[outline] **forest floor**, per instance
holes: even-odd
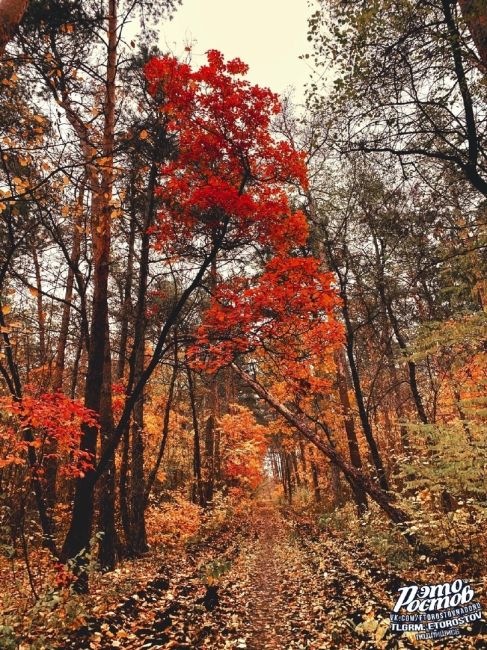
[[[472,630],[472,635],[434,643],[415,640],[412,635],[392,633],[389,628],[389,614],[397,588],[412,578],[392,572],[362,545],[326,531],[320,532],[295,518],[287,517],[271,501],[260,501],[250,512],[247,518],[224,530],[215,531],[212,538],[189,545],[185,553],[178,551],[167,557],[163,569],[146,585],[103,616],[91,620],[68,637],[59,647],[66,650],[122,648],[136,650],[153,648],[210,649],[286,650],[308,648],[315,650],[330,648],[344,649],[373,648],[487,648],[487,633],[483,624]],[[418,581],[436,583],[457,578],[432,566]]]

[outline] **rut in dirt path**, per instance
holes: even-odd
[[[283,615],[289,605],[289,597],[293,587],[298,588],[298,584],[290,585],[293,576],[288,575],[286,568],[289,564],[289,557],[295,549],[291,549],[285,535],[282,524],[276,515],[275,510],[269,505],[260,508],[257,512],[254,524],[255,536],[258,541],[257,547],[249,568],[250,587],[254,593],[253,615],[251,619],[251,633],[247,645],[250,650],[258,650],[266,648],[273,648],[277,650],[283,647],[282,642],[290,631],[287,627]],[[305,581],[306,575],[300,576],[296,575],[296,579]]]

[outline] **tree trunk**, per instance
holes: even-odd
[[[487,8],[485,0],[459,0],[459,3],[463,17],[468,28],[477,50],[482,64],[484,74],[487,75]]]
[[[106,356],[108,323],[108,284],[110,257],[111,213],[111,199],[113,183],[113,162],[115,107],[115,88],[117,33],[117,0],[109,0],[107,68],[107,85],[104,110],[105,115],[103,147],[104,163],[101,172],[102,183],[93,188],[92,207],[93,271],[93,299],[91,329],[85,392],[85,406],[100,414],[100,423],[110,421],[112,408],[111,399],[104,400],[104,407],[107,411],[101,414],[104,369],[107,362]],[[92,533],[94,509],[94,492],[93,469],[77,480],[70,527],[63,546],[62,555],[67,560],[88,549]],[[98,431],[97,427],[84,426],[80,445],[82,450],[96,457]],[[88,587],[86,575],[80,564],[80,576],[77,586],[80,591],[86,591]],[[112,453],[108,452],[106,461],[107,469],[110,465]]]
[[[46,349],[45,316],[43,306],[42,284],[42,280],[40,267],[36,249],[32,247],[32,254],[34,265],[36,281],[36,289],[35,296],[36,294],[37,311],[39,338],[39,354],[38,356],[39,366],[42,367],[46,364],[47,356]]]
[[[428,424],[428,417],[427,417],[417,383],[416,364],[411,360],[407,360],[409,383],[418,416],[423,424]],[[393,309],[391,300],[386,297],[384,287],[382,286],[380,293],[396,339],[399,346],[403,354],[406,355],[408,351],[406,342],[402,335],[399,324]]]
[[[0,56],[4,55],[5,47],[14,35],[16,30],[22,19],[28,5],[28,0],[0,0]]]
[[[209,398],[208,402],[209,412],[205,427],[205,433],[204,444],[205,448],[204,465],[204,493],[205,505],[212,502],[214,493],[216,449],[215,448],[216,423],[218,403],[218,372],[209,377]],[[217,264],[215,258],[211,265],[209,281],[210,289],[213,290],[216,285]]]
[[[194,389],[194,384],[191,369],[187,367],[188,384],[193,424],[194,439],[193,437],[193,476],[192,497],[192,501],[204,507],[205,505],[205,496],[202,484],[201,459],[201,454],[199,428]]]
[[[313,486],[314,498],[316,503],[321,503],[321,494],[319,484],[319,478],[318,469],[316,464],[314,460],[312,460],[311,463],[312,480]]]
[[[115,524],[115,461],[114,454],[112,454],[106,471],[100,481],[98,487],[99,514],[98,523],[98,532],[102,534],[99,545],[99,562],[103,571],[113,570],[116,566],[118,542]],[[100,415],[101,447],[102,453],[111,439],[114,427],[112,404],[112,388],[110,342],[107,321],[105,335],[106,341]]]
[[[132,312],[132,294],[133,276],[134,252],[136,221],[135,211],[133,208],[131,212],[128,246],[127,261],[127,268],[125,278],[125,284],[123,294],[123,302],[121,312],[121,325],[117,369],[117,380],[122,380],[124,376],[127,353],[127,349],[129,322]]]
[[[362,461],[355,429],[355,425],[348,393],[348,385],[345,364],[341,356],[342,350],[336,356],[337,378],[337,382],[340,400],[343,410],[344,424],[349,449],[350,459],[353,466],[361,471],[362,468]],[[362,515],[368,508],[367,498],[363,489],[359,485],[353,484],[353,491],[359,515]]]
[[[352,378],[352,382],[362,428],[369,447],[373,462],[377,472],[380,486],[384,491],[388,491],[388,483],[384,467],[372,429],[365,405],[360,378],[354,355],[354,334],[348,314],[348,309],[344,308],[344,312],[346,328],[346,350]]]
[[[148,231],[153,222],[155,207],[155,191],[159,166],[155,159],[150,169],[146,197],[146,202],[140,252],[139,275],[134,333],[134,342],[130,362],[130,371],[128,385],[128,391],[139,382],[144,370],[146,333],[147,321],[146,316],[146,297],[149,272],[149,264],[150,242]],[[131,429],[130,460],[131,464],[129,524],[130,536],[129,553],[133,556],[139,556],[148,550],[145,521],[145,513],[144,444],[143,436],[144,422],[144,391],[141,391],[134,405],[133,418]],[[158,136],[158,140],[165,136],[161,131]]]
[[[82,186],[79,193],[73,225],[73,238],[70,258],[72,263],[68,268],[64,298],[64,302],[59,335],[57,343],[51,382],[53,393],[62,392],[65,364],[65,360],[71,311],[71,302],[73,298],[74,278],[74,266],[78,265],[80,256],[81,236],[80,228],[82,223],[84,192],[84,186]],[[49,446],[48,457],[46,461],[46,498],[48,507],[52,509],[56,502],[56,487],[58,468],[58,460],[56,456],[57,448],[56,441],[52,440]]]
[[[409,518],[407,514],[392,503],[393,497],[379,487],[373,479],[346,461],[337,450],[317,437],[307,424],[304,418],[296,415],[270,393],[247,373],[235,364],[231,364],[233,368],[242,379],[249,386],[306,439],[314,445],[338,467],[349,481],[358,485],[364,490],[371,499],[375,501],[393,523],[403,525],[407,525]],[[417,543],[416,538],[409,533],[405,533],[406,538],[413,544]]]

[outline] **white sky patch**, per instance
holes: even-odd
[[[305,0],[248,0],[244,2],[233,0],[183,0],[183,5],[176,10],[173,20],[162,25],[160,47],[180,56],[186,45],[192,43],[192,60],[196,65],[204,61],[204,53],[209,49],[219,49],[227,59],[238,57],[249,65],[248,80],[268,88],[280,94],[290,87],[295,87],[295,100],[299,102],[303,97],[305,83],[309,80],[311,72],[308,61],[299,59],[300,55],[311,52],[307,37],[307,20],[312,11]]]

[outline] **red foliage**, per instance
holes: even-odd
[[[231,361],[236,354],[272,347],[273,354],[283,360],[283,369],[291,376],[301,377],[326,344],[331,345],[340,339],[341,329],[332,315],[337,301],[330,274],[320,272],[318,260],[296,256],[297,250],[306,244],[309,232],[303,211],[291,209],[287,191],[291,186],[303,190],[307,188],[305,156],[271,134],[271,119],[281,111],[277,96],[267,89],[252,85],[242,78],[248,67],[237,58],[226,63],[220,53],[213,50],[207,53],[208,63],[196,70],[172,57],[153,59],[145,68],[150,90],[157,99],[169,133],[177,144],[177,157],[162,167],[162,183],[158,190],[163,207],[152,230],[156,237],[155,247],[174,255],[200,256],[212,244],[219,242],[218,262],[234,272],[240,266],[242,275],[219,283],[192,353],[204,370],[213,370]],[[254,254],[256,248],[267,263],[262,273]]]
[[[178,151],[177,158],[162,167],[163,181],[158,191],[164,206],[152,231],[157,234],[156,247],[180,253],[195,241],[212,242],[216,236],[224,236],[224,248],[232,248],[256,242],[283,253],[306,242],[307,230],[304,215],[291,209],[283,184],[290,183],[306,188],[306,172],[303,154],[295,151],[288,143],[274,139],[269,130],[272,117],[281,110],[277,96],[267,89],[252,85],[241,77],[248,69],[238,58],[226,63],[219,52],[208,51],[208,63],[196,70],[172,57],[154,59],[147,64],[145,70],[151,92],[160,100],[160,110],[165,115],[168,132],[176,139]]]
[[[0,429],[0,434],[8,445],[10,451],[2,461],[3,465],[16,464],[24,464],[26,460],[25,455],[30,445],[41,451],[41,457],[45,458],[53,452],[44,450],[54,449],[57,456],[69,455],[70,460],[68,464],[64,465],[62,471],[71,475],[83,475],[92,465],[92,459],[89,454],[79,449],[82,425],[97,426],[96,414],[83,406],[80,402],[71,399],[60,393],[45,393],[37,397],[26,395],[19,401],[10,398],[3,398],[0,402],[0,409],[7,418],[12,418],[21,426],[8,426]],[[28,428],[37,434],[31,442],[19,437],[19,433]],[[40,467],[35,470],[41,471]]]
[[[339,299],[332,285],[333,274],[320,272],[318,260],[311,258],[286,257],[272,259],[260,276],[251,279],[239,277],[218,286],[204,320],[197,333],[197,344],[190,350],[198,365],[207,369],[214,370],[232,361],[236,354],[242,354],[264,348],[279,360],[282,369],[290,377],[299,377],[300,369],[311,364],[323,355],[325,347],[340,344],[342,335],[342,327],[333,316]]]

